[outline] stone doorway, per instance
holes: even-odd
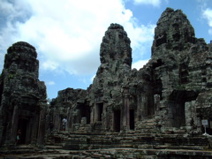
[[[29,129],[28,126],[29,119],[27,118],[25,118],[21,117],[20,119],[19,117],[18,124],[17,134],[19,130],[20,132],[20,140],[18,144],[28,144],[26,143],[27,141],[27,137],[26,139],[27,133],[27,129]]]
[[[118,109],[119,110],[114,110],[113,115],[113,119],[114,119],[113,123],[114,131],[116,132],[120,132],[120,125],[121,127],[120,123],[121,123],[120,119],[121,115],[121,111]]]
[[[134,116],[134,110],[132,109],[130,109],[130,110],[129,114],[130,112],[129,118],[130,116],[129,120],[130,118],[130,129],[133,130],[134,130],[135,126],[134,118],[135,114]]]
[[[79,104],[78,102],[77,110],[78,108],[80,113],[81,118],[80,121],[83,117],[86,118],[86,124],[90,124],[90,109],[89,105],[82,103]]]
[[[170,96],[169,108],[170,108],[169,118],[171,122],[171,126],[179,128],[182,126],[186,126],[186,122],[185,103],[196,99],[198,95],[198,93],[193,91],[178,90],[174,90]]]
[[[212,119],[211,117],[208,121],[208,126],[206,126],[206,132],[210,135],[212,135]],[[205,131],[203,127],[203,131],[201,132],[204,132]]]
[[[103,107],[103,103],[98,103],[97,106],[97,121],[102,121]]]
[[[174,104],[173,102],[172,109],[172,116],[173,114],[172,126],[175,127],[180,128],[181,126],[185,126],[185,102],[175,102]]]

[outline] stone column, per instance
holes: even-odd
[[[155,94],[154,97],[154,108],[156,109],[153,109],[157,112],[159,110],[160,102],[160,95],[159,94]]]
[[[60,111],[56,109],[54,111],[53,121],[54,125],[54,130],[56,131],[60,131],[60,125],[61,121],[60,114],[58,112]],[[57,113],[58,113],[59,114],[57,114]]]
[[[45,126],[45,118],[46,120],[45,115],[46,114],[45,111],[46,113],[44,106],[39,106],[42,107],[40,113],[39,120],[38,135],[37,143],[40,145],[43,145],[44,143],[45,129],[46,129]]]
[[[122,129],[124,130],[128,130],[130,129],[129,120],[130,120],[129,115],[129,92],[128,88],[123,88],[123,105],[122,120],[123,120],[122,125],[123,125]]]
[[[98,116],[99,110],[98,105],[99,104],[95,103],[94,107],[93,111],[94,110],[93,114],[94,112],[94,123],[97,122],[98,122]]]
[[[12,116],[11,131],[11,137],[10,135],[11,139],[11,144],[15,144],[16,142],[17,129],[18,123],[18,106],[17,103],[14,107]]]
[[[94,122],[94,114],[95,114],[94,110],[94,106],[92,105],[91,109],[91,113],[90,122],[92,125]]]
[[[35,114],[32,119],[33,121],[32,129],[31,140],[31,144],[36,144],[37,142],[38,127],[39,121],[39,115],[37,114]]]

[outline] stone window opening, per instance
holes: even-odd
[[[186,64],[182,64],[180,65],[179,74],[180,82],[181,84],[185,84],[189,82],[188,76],[189,78],[188,66]]]

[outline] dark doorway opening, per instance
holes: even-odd
[[[170,104],[170,119],[173,127],[181,128],[179,127],[184,126],[185,126],[185,117],[186,119],[185,112],[185,103],[196,99],[198,95],[198,93],[194,91],[176,90],[174,90],[171,94],[169,100],[170,98]]]
[[[146,106],[147,112],[147,117],[150,118],[155,114],[154,98],[154,97],[150,95],[146,98],[148,98],[147,104],[148,103]]]
[[[90,122],[90,109],[89,105],[83,104],[85,103],[81,103],[77,105],[79,106],[77,107],[80,111],[81,117],[86,117],[86,121],[88,121],[85,123],[89,124]]]
[[[17,134],[19,131],[19,139],[20,139],[18,143],[19,144],[26,144],[26,136],[28,121],[30,121],[26,118],[19,118],[18,125]]]
[[[98,121],[102,121],[103,107],[103,103],[98,103],[97,106],[97,119]]]
[[[113,116],[114,120],[114,131],[119,132],[120,132],[120,123],[121,111],[119,110],[114,110],[114,115],[113,113],[114,117]]]
[[[175,127],[180,128],[181,126],[185,126],[185,102],[181,101],[183,102],[175,102],[177,101],[173,102],[171,108],[172,106],[172,116],[173,114],[172,121],[172,126]]]
[[[211,117],[208,121],[208,125],[206,127],[206,132],[210,135],[212,135],[212,119]],[[201,128],[203,129],[202,132],[205,132],[204,127]]]
[[[133,130],[134,130],[135,126],[134,117],[134,110],[132,108],[130,111],[130,129]]]

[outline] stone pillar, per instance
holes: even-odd
[[[44,107],[42,106],[39,106],[44,108],[41,108],[39,119],[38,135],[37,143],[40,145],[43,145],[44,143],[45,129],[46,129],[45,124],[45,118],[46,120],[45,116],[46,112]]]
[[[12,116],[11,131],[11,137],[10,135],[11,139],[11,142],[9,143],[14,144],[16,143],[17,130],[18,124],[18,107],[17,103],[14,107]]]
[[[31,129],[32,129],[31,138],[31,144],[36,144],[37,143],[37,139],[38,129],[37,130],[39,122],[39,117],[36,113],[35,116],[33,118],[33,122],[34,122]]]
[[[72,121],[73,123],[71,116],[71,108],[69,107],[67,111],[67,131],[70,131],[72,126]]]
[[[147,116],[147,99],[145,94],[142,94],[144,95],[140,98],[142,98],[141,109],[141,120],[144,120]]]
[[[128,130],[130,129],[130,125],[129,120],[130,120],[129,115],[129,92],[128,88],[123,88],[123,106],[122,119],[123,123],[122,121],[122,127],[123,125],[122,129],[124,130]]]
[[[53,114],[53,118],[54,130],[56,131],[60,131],[60,125],[61,121],[60,114],[57,112],[60,112],[56,109],[55,109]]]
[[[90,121],[92,125],[94,122],[94,118],[95,110],[93,105],[91,108],[91,114]]]
[[[32,114],[31,117],[28,118],[29,121],[28,121],[26,133],[26,143],[29,144],[27,143],[32,143],[31,138],[32,140],[32,134],[34,122],[34,114]]]
[[[154,97],[154,105],[155,109],[153,109],[157,112],[159,110],[160,102],[160,95],[159,94],[155,94]]]
[[[98,121],[98,110],[97,103],[95,103],[94,107],[93,111],[94,109],[93,114],[94,112],[94,123]]]

